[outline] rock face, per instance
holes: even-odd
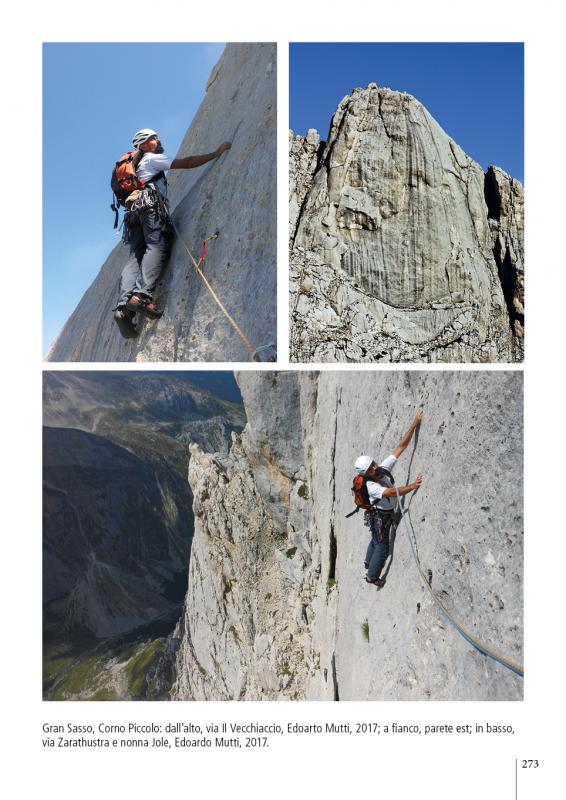
[[[178,157],[212,151],[221,141],[232,140],[233,148],[220,159],[197,169],[171,171],[169,179],[169,195],[173,219],[187,245],[198,257],[201,239],[219,231],[219,237],[207,246],[206,276],[254,348],[275,341],[276,311],[276,47],[273,43],[229,44],[208,80],[206,95],[179,149]],[[48,354],[47,361],[249,361],[250,352],[229,325],[196,272],[181,242],[176,241],[167,267],[158,286],[157,304],[164,308],[164,315],[158,322],[144,322],[137,340],[123,341],[111,316],[116,302],[121,271],[127,259],[127,249],[122,243],[113,250]]]
[[[520,184],[495,167],[486,174],[440,127],[416,98],[371,84],[344,98],[334,115],[326,144],[319,142],[316,132],[290,139],[291,330],[291,356],[293,361],[500,362],[521,360],[523,335],[523,192]]]
[[[400,373],[321,373],[245,373],[238,376],[249,422],[241,436],[235,434],[229,457],[217,458],[192,446],[189,478],[194,494],[195,529],[184,613],[175,635],[178,643],[173,699],[508,700],[522,698],[522,679],[476,651],[446,623],[421,582],[402,529],[397,532],[385,588],[378,592],[364,582],[362,564],[369,536],[360,514],[344,519],[353,506],[351,487],[354,460],[362,451],[380,458],[389,454],[408,427],[419,403],[426,409],[423,425],[395,469],[398,486],[422,471],[426,478],[420,491],[412,495],[408,507],[416,533],[420,560],[435,590],[467,631],[518,664],[522,662],[522,375],[518,373]]]
[[[289,227],[289,236],[294,237],[301,209],[306,197],[315,171],[318,165],[318,158],[324,146],[316,130],[310,129],[306,137],[293,137],[292,133],[289,134],[289,170],[290,192]]]
[[[495,258],[512,328],[517,355],[523,355],[524,323],[524,196],[521,184],[496,167],[489,167],[486,177],[485,194],[492,237],[493,254]]]

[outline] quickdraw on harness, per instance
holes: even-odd
[[[177,236],[190,258],[197,273],[203,281],[210,294],[232,327],[244,343],[251,354],[250,359],[256,361],[260,361],[259,353],[272,349],[276,354],[275,345],[271,344],[260,347],[254,349],[249,340],[229,313],[214,290],[201,268],[206,258],[206,246],[208,242],[217,238],[219,234],[216,232],[212,235],[202,240],[200,255],[198,262],[181,235],[173,219],[169,216],[169,221]],[[268,361],[274,361],[277,359],[272,357]]]
[[[131,240],[132,227],[136,220],[139,220],[146,209],[153,209],[164,230],[166,229],[170,230],[170,220],[167,202],[157,187],[150,183],[145,185],[142,190],[135,190],[128,197],[125,203],[126,210],[124,215],[123,224],[123,233],[122,240],[124,244],[128,244]]]
[[[360,511],[360,509],[375,513],[379,511],[370,500],[367,485],[368,480],[379,482],[381,478],[388,478],[392,487],[394,484],[394,478],[390,471],[383,467],[378,467],[372,476],[362,475],[356,475],[353,481],[352,490],[356,507],[353,511],[346,515],[345,518],[349,518]]]
[[[396,489],[398,508],[404,521],[405,531],[413,557],[422,581],[428,591],[436,604],[450,623],[463,637],[467,641],[480,652],[498,662],[522,678],[524,675],[523,667],[516,664],[495,651],[491,650],[468,632],[454,619],[443,601],[434,591],[430,585],[429,580],[422,567],[418,554],[415,534],[408,515],[401,502],[401,497],[397,488]]]
[[[124,154],[116,163],[112,173],[110,185],[113,195],[113,200],[111,207],[115,214],[114,230],[118,228],[119,212],[120,207],[129,207],[139,196],[135,192],[140,192],[149,185],[161,179],[166,180],[165,174],[162,170],[144,182],[138,177],[136,172],[141,160],[145,154],[139,150],[133,150]]]

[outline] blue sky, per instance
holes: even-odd
[[[110,175],[116,160],[131,147],[132,133],[143,127],[151,127],[158,131],[168,154],[175,155],[185,133],[205,94],[205,85],[212,68],[222,53],[224,44],[82,43],[47,43],[43,50],[43,200],[44,352],[51,345],[119,238],[113,230],[114,215],[111,209]],[[211,150],[218,144],[211,141]]]
[[[304,135],[309,128],[316,128],[324,140],[327,135],[331,117],[339,102],[355,87],[364,87],[371,83],[412,94],[423,104],[442,127],[470,156],[485,168],[490,164],[499,166],[523,182],[524,120],[524,51],[522,43],[355,43],[297,43],[290,46],[290,126],[293,131]]]

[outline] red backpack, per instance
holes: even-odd
[[[359,511],[361,509],[365,511],[369,510],[374,506],[370,500],[366,482],[371,479],[365,475],[356,475],[353,480],[352,491],[354,495],[354,501],[356,508],[345,517],[348,518]],[[380,478],[387,477],[394,486],[394,478],[390,471],[380,466],[376,471],[376,475],[372,476],[371,480],[378,483]]]
[[[127,198],[135,189],[144,189],[144,182],[137,177],[136,170],[139,163],[144,154],[141,150],[134,150],[126,153],[117,161],[112,172],[111,181],[111,187],[113,194],[113,202],[111,207],[115,214],[115,221],[114,228],[117,228],[118,223],[119,207],[124,206]]]

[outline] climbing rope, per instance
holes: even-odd
[[[253,347],[249,340],[229,313],[217,295],[201,268],[206,258],[206,243],[218,237],[218,232],[202,240],[200,255],[198,262],[193,255],[190,249],[184,240],[171,216],[170,219],[171,224],[176,233],[177,237],[184,247],[190,258],[195,268],[214,300],[233,328],[242,340],[251,354],[251,359],[255,361],[260,361],[258,354],[272,347],[275,349],[274,345],[268,345],[257,348]]]
[[[400,512],[405,526],[405,530],[412,554],[423,583],[442,612],[455,629],[474,647],[483,654],[497,661],[521,677],[525,677],[523,667],[517,665],[505,657],[496,652],[491,650],[470,634],[453,618],[442,599],[435,593],[430,585],[429,580],[423,569],[418,555],[416,538],[412,524],[412,522],[407,520],[407,513],[401,503],[401,497],[397,488],[395,487],[398,505],[397,508]]]

